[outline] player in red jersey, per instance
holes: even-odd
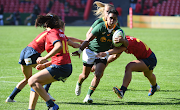
[[[39,34],[33,41],[29,43],[27,47],[22,50],[20,55],[19,64],[21,64],[21,68],[23,73],[25,77],[22,81],[19,82],[10,95],[6,100],[6,102],[15,102],[14,99],[17,94],[24,88],[27,83],[28,79],[32,76],[32,68],[35,68],[37,64],[36,62],[37,58],[41,56],[41,54],[45,49],[45,44],[46,36],[49,30],[51,30],[51,28],[46,28],[46,30]],[[78,42],[82,43],[84,41],[79,39],[71,37],[68,37],[68,44],[75,48],[81,47],[79,46],[81,45],[73,42]],[[50,84],[48,84],[44,86],[45,90],[48,92],[50,86]],[[55,101],[55,99],[48,93],[48,94],[53,101]],[[62,26],[64,26],[64,22],[61,21]]]
[[[29,108],[30,110],[35,109],[39,94],[46,102],[48,108],[49,106],[49,109],[55,110],[59,109],[59,106],[54,103],[47,94],[47,93],[43,87],[44,84],[48,84],[53,82],[56,81],[63,81],[63,82],[71,75],[72,71],[71,59],[70,58],[68,48],[68,44],[73,47],[77,48],[80,47],[80,44],[74,44],[71,40],[67,38],[64,34],[65,27],[64,22],[57,17],[59,16],[52,14],[45,16],[39,15],[36,21],[36,26],[42,26],[49,27],[52,29],[48,31],[46,38],[45,45],[45,50],[49,53],[44,57],[39,57],[36,61],[36,62],[41,65],[37,65],[37,69],[44,69],[34,75],[28,80],[28,84],[32,87],[30,95]],[[52,60],[43,64],[42,63],[46,61],[49,57]],[[76,40],[78,39],[73,39]]]
[[[21,68],[23,73],[25,77],[23,80],[18,83],[10,95],[6,100],[6,102],[15,102],[14,99],[17,94],[24,88],[27,83],[28,79],[32,76],[32,70],[33,66],[35,68],[37,64],[36,61],[37,58],[41,56],[41,54],[45,49],[45,42],[46,36],[48,32],[49,28],[46,28],[46,30],[39,34],[27,47],[22,50],[20,55],[19,64],[21,64]]]
[[[124,44],[125,42],[128,43],[128,46],[126,47],[121,46],[121,47],[109,50],[109,51],[99,53],[97,56],[100,57],[104,57],[104,56],[113,54],[118,53],[122,53],[123,51],[129,54],[133,54],[137,59],[138,60],[131,61],[131,62],[127,64],[125,71],[124,80],[123,78],[123,83],[120,89],[113,87],[114,92],[118,95],[119,98],[123,98],[123,97],[128,86],[131,81],[132,76],[132,72],[143,72],[145,77],[147,77],[149,81],[151,84],[151,88],[149,92],[148,96],[152,96],[156,91],[160,90],[160,86],[158,86],[156,82],[156,78],[154,74],[153,73],[153,69],[155,68],[157,61],[156,57],[155,55],[147,45],[140,40],[136,38],[130,36],[126,36],[126,39],[122,39],[122,37],[120,37],[115,39],[115,43],[122,43]]]

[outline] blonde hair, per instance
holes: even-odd
[[[95,5],[96,4],[97,5],[96,8],[98,9],[94,10],[93,10],[95,17],[96,15],[99,19],[100,18],[104,17],[104,11],[105,7],[108,7],[106,6],[114,8],[114,5],[106,3],[103,3],[99,1],[96,1],[92,4]]]

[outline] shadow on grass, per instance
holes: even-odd
[[[164,90],[160,89],[160,92],[180,92],[180,90]],[[127,89],[127,91],[145,91],[149,92],[149,89],[151,88],[146,89],[148,90],[143,90],[131,89]],[[110,89],[106,90],[108,89],[96,89],[96,91],[112,91],[113,93],[113,88],[112,90]]]
[[[180,90],[163,90],[159,89],[161,90],[157,92],[180,92]],[[147,91],[148,92],[150,90],[141,90],[131,89],[126,90],[129,91]]]
[[[121,101],[107,100],[102,100],[101,99],[102,103],[94,103],[90,104],[77,102],[55,102],[58,104],[63,104],[61,103],[65,104],[69,104],[80,105],[180,105],[180,101],[180,99],[172,98],[165,98],[171,100],[168,102],[127,102]],[[174,101],[179,101],[179,102],[172,102]]]

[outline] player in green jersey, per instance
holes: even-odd
[[[102,22],[106,22],[107,21],[108,11],[111,9],[115,9],[114,5],[106,3],[103,3],[99,1],[95,1],[94,4],[95,5],[97,6],[97,10],[94,10],[94,15],[96,16],[98,16],[96,17],[100,19],[98,19],[94,22],[86,34],[86,37],[88,37],[88,36],[91,32],[95,26]],[[112,54],[114,55],[110,55],[108,58],[106,66],[111,62],[112,62],[117,59],[120,55],[121,54]],[[93,66],[91,70],[91,72],[94,72],[95,70],[95,66]],[[76,96],[78,93],[78,92],[76,89],[75,92]],[[120,26],[118,22],[118,20],[116,25]]]
[[[92,81],[87,94],[83,102],[88,103],[92,103],[93,101],[90,97],[95,90],[99,83],[101,78],[103,75],[104,70],[106,66],[108,55],[104,57],[100,58],[98,58],[96,57],[97,53],[102,52],[109,50],[112,43],[112,37],[114,32],[118,29],[120,29],[120,27],[116,25],[117,21],[118,12],[114,9],[112,9],[108,11],[107,21],[105,22],[100,23],[96,26],[93,29],[81,46],[78,51],[72,53],[72,56],[80,56],[83,50],[83,57],[82,55],[83,63],[83,70],[81,74],[79,76],[79,80],[78,80],[76,88],[79,89],[79,93],[75,95],[80,95],[81,85],[83,82],[88,76],[90,72],[92,67],[95,63],[96,66],[96,69],[94,75],[94,77]]]

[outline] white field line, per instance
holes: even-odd
[[[5,77],[0,77],[0,79],[7,78],[14,78],[17,77],[15,78],[20,77],[25,77],[23,76],[9,76]],[[7,81],[5,81],[1,80],[0,82],[5,83],[16,83],[16,84],[20,82]]]
[[[18,77],[25,77],[23,76],[8,76],[6,77],[0,77],[1,78],[7,78]]]
[[[20,82],[7,81],[0,81],[2,83],[16,83],[16,84]]]

